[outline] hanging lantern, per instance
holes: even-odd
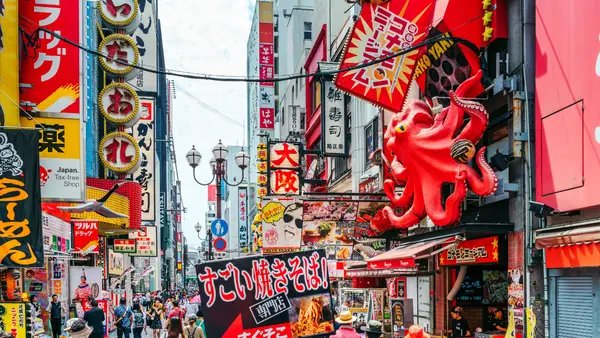
[[[100,141],[99,148],[99,153],[100,159],[105,168],[119,174],[128,174],[133,172],[140,166],[140,149],[137,141],[130,135],[124,132],[114,132],[107,135]]]
[[[103,56],[99,56],[99,60],[102,67],[107,73],[113,77],[122,77],[128,80],[132,79],[138,74],[134,66],[137,66],[140,58],[139,50],[135,42],[130,36],[123,34],[111,34],[103,39],[98,48],[98,52]]]
[[[267,175],[263,174],[259,174],[257,178],[257,182],[260,186],[264,186],[266,185],[268,180]]]
[[[115,4],[115,0],[104,0],[99,2],[100,5],[98,7],[100,15],[107,27],[113,31],[121,30],[128,34],[133,33],[138,27],[140,22],[141,16],[139,8],[138,0],[117,0],[118,4]]]
[[[133,87],[125,83],[114,82],[106,86],[100,93],[98,99],[100,111],[106,120],[117,126],[122,125],[126,127],[131,127],[137,123],[141,116],[141,106],[138,94]]]

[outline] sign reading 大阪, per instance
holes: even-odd
[[[0,222],[4,225],[0,239],[0,267],[44,267],[44,248],[42,228],[41,192],[39,170],[38,133],[34,130],[11,130],[7,129],[0,132],[0,185]]]
[[[269,195],[301,195],[301,177],[300,173],[302,164],[301,161],[301,144],[290,142],[268,142],[269,153],[269,157],[267,173],[268,179],[268,187]]]
[[[155,108],[155,103],[153,99],[141,99],[141,115],[140,119],[133,127],[133,137],[138,143],[141,157],[139,168],[134,172],[133,177],[142,187],[142,221],[155,221],[155,124],[154,120]]]
[[[207,335],[211,337],[300,337],[331,333],[333,329],[333,312],[325,252],[320,250],[261,257],[252,257],[230,260],[211,261],[197,266],[197,272]]]
[[[324,103],[322,113],[322,141],[323,152],[325,156],[345,156],[348,150],[346,147],[346,127],[345,97],[343,92],[335,87],[331,81],[325,81],[323,97]]]
[[[157,257],[157,228],[153,226],[143,226],[137,231],[129,234],[129,239],[133,239],[136,240],[136,253],[130,253],[129,256],[144,257]]]

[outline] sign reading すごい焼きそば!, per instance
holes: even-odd
[[[0,201],[0,221],[5,225],[0,241],[0,266],[7,267],[44,267],[44,247],[42,229],[41,191],[39,169],[38,134],[36,130],[11,130],[7,129],[0,132],[0,151],[3,155],[0,159],[0,193],[3,197]]]
[[[271,332],[281,337],[300,337],[333,332],[333,312],[327,268],[327,261],[323,249],[286,254],[213,261],[198,265],[197,272],[207,335],[218,337],[264,337]],[[317,313],[317,316],[310,316],[309,313]]]

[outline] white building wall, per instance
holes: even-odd
[[[349,8],[355,4],[349,4],[341,0],[314,0],[314,23],[313,25],[315,32],[319,32],[325,23],[327,26],[327,34],[326,38],[327,42],[327,51],[328,59],[331,55],[331,51],[330,46],[332,42],[339,34],[346,22],[351,19],[353,13]]]

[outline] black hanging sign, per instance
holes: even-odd
[[[326,334],[333,332],[333,312],[327,267],[327,262],[324,250],[315,250],[286,254],[213,261],[197,265],[200,292],[207,336],[212,337],[243,337],[254,338],[271,337],[292,338]]]
[[[40,165],[39,161],[38,142],[39,133],[34,130],[18,130],[2,129],[0,133],[0,267],[44,267],[41,204]]]

